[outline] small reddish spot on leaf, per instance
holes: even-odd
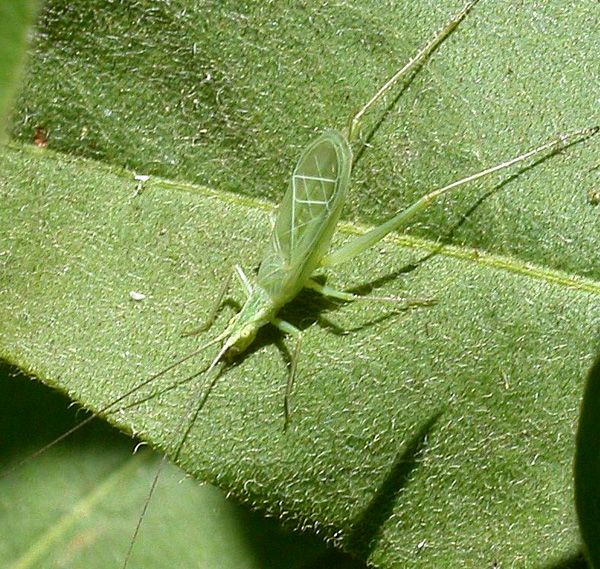
[[[34,132],[33,142],[35,146],[42,148],[46,148],[48,144],[48,134],[45,128],[41,126],[36,126]]]

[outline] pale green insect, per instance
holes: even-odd
[[[345,262],[362,253],[392,231],[397,230],[441,196],[464,184],[526,160],[542,152],[553,150],[574,140],[592,134],[595,129],[585,129],[562,136],[507,161],[430,192],[409,207],[369,232],[351,241],[336,251],[328,253],[329,246],[342,210],[351,175],[353,156],[350,144],[357,139],[362,118],[400,79],[420,65],[454,29],[479,0],[472,0],[451,21],[405,65],[391,77],[359,111],[353,115],[345,132],[328,130],[306,147],[293,171],[289,188],[281,201],[272,234],[253,284],[238,265],[233,272],[240,280],[247,295],[246,302],[222,333],[188,357],[209,346],[224,340],[222,347],[208,369],[209,373],[225,355],[235,356],[245,351],[253,342],[259,329],[266,324],[271,324],[297,340],[291,363],[284,402],[285,426],[289,420],[289,397],[296,373],[302,341],[302,332],[290,323],[278,317],[278,312],[304,288],[309,288],[330,297],[346,301],[359,299],[403,301],[409,304],[431,304],[433,300],[419,299],[402,299],[391,297],[360,297],[322,285],[311,278],[316,269],[334,266]],[[213,323],[217,311],[230,282],[228,278],[207,324]]]

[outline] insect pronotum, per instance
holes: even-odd
[[[207,377],[225,357],[241,354],[252,344],[259,329],[266,324],[271,324],[295,340],[284,399],[284,429],[290,422],[290,395],[298,371],[302,342],[302,333],[298,328],[278,316],[280,309],[292,300],[304,288],[312,289],[326,296],[345,301],[367,298],[373,300],[405,302],[409,305],[431,304],[429,299],[403,299],[392,297],[360,297],[321,284],[312,278],[317,269],[333,267],[352,259],[374,245],[389,233],[399,229],[425,210],[441,196],[452,192],[466,184],[528,160],[543,153],[551,152],[596,133],[596,128],[581,129],[552,139],[510,159],[429,192],[409,207],[367,233],[350,241],[337,250],[330,252],[329,246],[343,207],[353,165],[352,143],[360,142],[360,127],[363,117],[399,82],[421,65],[456,27],[479,0],[470,1],[411,59],[388,80],[352,117],[343,131],[327,130],[306,146],[293,170],[289,187],[283,198],[257,275],[254,280],[247,276],[240,266],[236,266],[226,280],[208,320],[208,325],[212,324],[233,276],[239,280],[246,295],[246,300],[241,309],[230,321],[225,330],[193,352],[144,381],[40,451],[36,455],[64,438],[96,416],[110,411],[133,393],[202,351],[216,344],[222,343],[206,372]],[[205,401],[205,397],[199,402],[193,402],[182,420],[190,422],[174,452],[177,458],[196,414]],[[127,566],[131,547],[122,566]],[[139,528],[138,524],[131,545]]]

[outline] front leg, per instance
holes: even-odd
[[[247,297],[249,297],[252,293],[252,288],[248,278],[240,266],[236,264],[232,270],[228,274],[211,309],[208,317],[204,323],[198,328],[182,332],[182,336],[186,337],[198,335],[208,330],[214,322],[221,306],[223,299],[230,287],[233,275],[235,274],[240,282]]]

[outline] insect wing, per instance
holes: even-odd
[[[259,270],[258,282],[275,297],[283,291],[286,296],[291,296],[300,289],[326,253],[344,202],[345,192],[349,182],[352,160],[352,153],[346,138],[336,131],[327,131],[308,146],[300,158],[293,172],[291,182],[280,206],[269,244]]]

